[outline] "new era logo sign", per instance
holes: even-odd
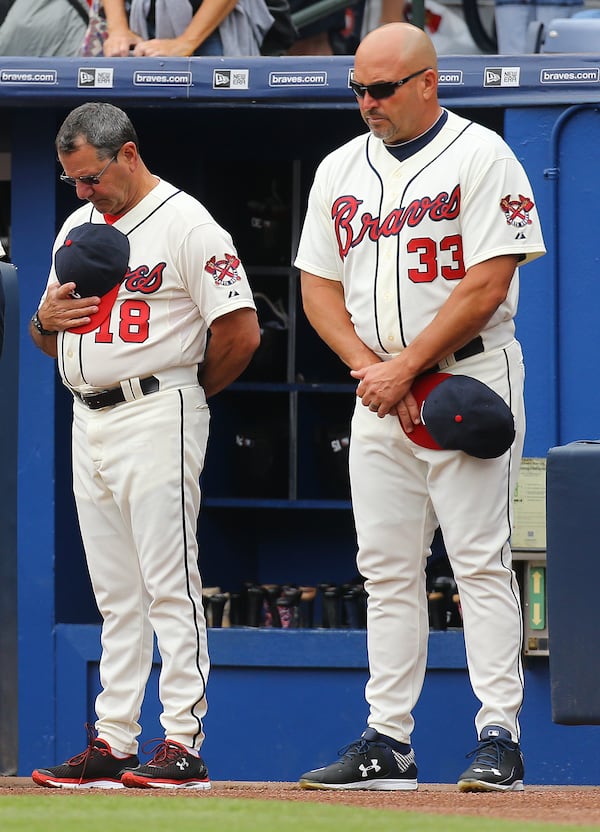
[[[78,86],[93,86],[95,82],[95,71],[93,70],[80,69],[78,79]]]
[[[484,87],[519,87],[520,83],[520,67],[486,67],[484,71]]]
[[[225,87],[229,87],[231,83],[231,71],[214,71],[214,87],[218,87],[221,88]]]
[[[236,69],[222,69],[213,71],[213,89],[246,90],[249,88],[249,70],[244,68]]]
[[[80,88],[84,87],[105,88],[109,88],[113,87],[114,69],[110,67],[104,68],[82,68],[78,68],[77,85]]]

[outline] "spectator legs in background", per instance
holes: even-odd
[[[583,7],[583,2],[563,4],[528,3],[505,3],[500,0],[496,0],[495,13],[496,29],[498,45],[498,54],[523,54],[530,51],[528,33],[529,25],[534,22],[542,23],[546,27],[554,18],[568,18]]]

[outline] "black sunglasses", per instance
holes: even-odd
[[[402,79],[394,82],[390,81],[364,85],[360,84],[353,80],[349,80],[349,85],[358,98],[364,98],[366,92],[374,99],[385,99],[391,97],[395,92],[397,88],[405,84],[412,79],[422,74],[432,67],[427,67],[413,73]]]
[[[118,154],[115,154],[100,172],[94,175],[84,175],[77,177],[68,176],[64,171],[60,176],[61,181],[73,187],[76,187],[78,183],[90,186],[96,186],[100,184],[100,180],[108,168],[117,158]]]

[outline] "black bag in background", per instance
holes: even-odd
[[[78,13],[85,24],[87,25],[89,21],[89,11],[86,0],[83,0],[83,4],[78,0],[68,0],[69,5]]]
[[[1,25],[14,1],[15,0],[0,0],[0,25]]]
[[[260,48],[261,56],[282,56],[299,37],[299,33],[292,21],[292,14],[288,0],[265,0],[268,9],[274,19],[271,29],[267,32]],[[194,14],[201,4],[201,0],[190,0]]]
[[[244,373],[238,379],[245,382],[285,382],[287,369],[288,316],[281,298],[275,302],[262,292],[254,292],[254,299],[256,304],[261,336],[260,344]]]
[[[266,0],[267,6],[270,12],[274,18],[274,22],[271,28],[267,33],[262,44],[260,51],[262,56],[282,56],[299,38],[299,33],[292,20],[291,10],[288,0]]]

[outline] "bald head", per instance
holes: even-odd
[[[437,56],[433,43],[427,34],[419,28],[411,24],[399,22],[395,22],[378,27],[366,35],[357,48],[355,59],[355,66],[363,62],[373,62],[378,60],[397,61],[404,65],[414,65],[415,70],[424,66],[428,66],[437,69]]]
[[[355,57],[355,75],[364,83],[375,80],[388,80],[397,79],[428,66],[437,70],[437,55],[431,39],[423,30],[410,24],[397,22],[381,26],[368,33],[358,46]]]
[[[358,102],[362,117],[374,135],[389,144],[407,141],[422,134],[434,124],[441,112],[437,94],[437,56],[432,41],[424,31],[408,23],[390,23],[371,31],[361,42],[356,52],[354,66],[354,80],[365,92],[357,91]]]

